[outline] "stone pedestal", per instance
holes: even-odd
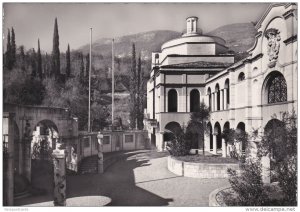
[[[6,206],[13,206],[14,204],[14,133],[15,135],[14,128],[13,120],[14,118],[14,114],[12,113],[4,113],[3,116],[3,137],[5,146],[3,150],[4,150],[3,155],[3,172],[4,170],[3,177],[3,193],[4,197],[3,200],[3,205]]]
[[[227,157],[227,146],[225,140],[226,139],[222,139],[222,157]]]
[[[98,160],[97,165],[98,163],[98,169],[97,169],[99,174],[100,174],[104,173],[103,160],[104,160],[103,155],[103,154],[100,150],[98,153]]]
[[[66,206],[66,160],[65,151],[56,149],[55,151],[54,149],[52,156],[53,156],[54,170],[54,196],[53,194],[54,200],[54,206]]]
[[[264,184],[270,184],[270,160],[269,156],[265,156],[261,158],[262,168],[262,180]]]

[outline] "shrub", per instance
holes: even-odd
[[[259,154],[266,156],[268,155],[271,156],[272,161],[271,165],[273,165],[272,170],[278,181],[284,195],[284,205],[294,206],[297,205],[297,129],[296,122],[297,118],[294,111],[290,113],[284,113],[281,121],[275,118],[271,120],[270,124],[266,126],[264,135],[262,139],[261,145],[259,147]]]
[[[266,205],[269,201],[268,196],[265,191],[264,188],[261,175],[262,171],[261,164],[260,160],[255,161],[248,159],[241,167],[241,171],[240,176],[236,170],[228,169],[229,181],[233,190],[237,194],[236,199],[231,196],[225,196],[225,200],[226,204],[230,205],[251,206],[257,206]]]
[[[188,155],[190,150],[191,146],[190,140],[187,139],[187,134],[181,129],[180,131],[175,133],[171,132],[170,133],[172,134],[171,138],[171,142],[168,142],[167,145],[167,149],[171,155],[176,156],[181,156]]]

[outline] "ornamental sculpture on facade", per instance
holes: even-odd
[[[276,64],[278,57],[280,46],[280,39],[281,41],[280,33],[278,29],[271,28],[267,30],[266,29],[265,36],[268,41],[268,46],[267,44],[268,51],[267,51],[269,58],[269,62],[268,66],[269,68],[273,68]]]

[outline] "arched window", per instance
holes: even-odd
[[[165,127],[165,132],[163,136],[164,137],[164,141],[172,141],[175,135],[176,135],[181,132],[182,129],[181,128],[180,124],[176,122],[169,122]]]
[[[169,91],[168,94],[168,112],[177,112],[177,103],[178,105],[177,98],[177,91],[174,89],[173,89]]]
[[[215,124],[214,131],[216,134],[217,145],[217,149],[221,149],[222,147],[222,138],[221,127],[219,123],[220,122],[216,122]]]
[[[210,146],[210,150],[214,149],[213,148],[213,133],[212,126],[210,122],[208,122],[207,127],[209,134],[209,139],[210,143],[209,141]]]
[[[285,80],[283,75],[279,74],[277,75],[276,75],[270,79],[268,89],[268,103],[284,102],[287,101],[287,89],[286,80]]]
[[[226,103],[224,103],[229,105],[230,103],[230,90],[229,79],[226,79],[225,84],[225,89],[227,89],[226,96]]]
[[[238,81],[242,81],[245,80],[245,74],[242,72],[241,72],[238,77]]]
[[[200,105],[200,94],[198,90],[194,89],[193,89],[190,94],[190,112],[194,112],[199,111]]]
[[[212,111],[212,104],[211,91],[210,87],[209,86],[207,93],[207,94],[209,98],[209,103],[208,101],[209,107],[209,111]]]
[[[217,100],[216,105],[217,103],[217,108],[215,109],[220,110],[220,93],[219,84],[217,84],[215,90],[217,96]]]
[[[237,137],[240,139],[241,139],[242,148],[242,152],[245,152],[246,148],[246,138],[245,140],[246,136],[245,127],[245,123],[241,122],[239,122],[237,126],[237,127],[236,131],[239,136]]]

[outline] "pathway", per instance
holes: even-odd
[[[120,161],[109,167],[103,175],[93,174],[73,176],[68,176],[67,181],[67,194],[68,198],[87,196],[99,196],[109,197],[112,201],[107,205],[118,206],[204,206],[208,206],[209,193],[218,188],[229,184],[226,179],[197,179],[178,176],[172,173],[167,170],[167,153],[161,153],[145,150],[141,150],[127,153],[129,158]]]

